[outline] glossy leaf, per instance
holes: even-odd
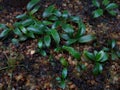
[[[47,47],[50,47],[51,39],[52,38],[48,35],[47,34],[44,38],[44,42]]]
[[[54,14],[59,17],[61,16],[61,12],[60,11],[56,9],[56,10],[53,11],[53,15]]]
[[[14,38],[13,37],[12,42],[13,44],[18,45],[19,44],[19,40]]]
[[[15,28],[15,30],[13,30],[14,33],[19,36],[22,36],[22,33],[19,28]]]
[[[27,34],[27,32],[28,32],[26,28],[22,26],[20,26],[20,30],[25,34]]]
[[[38,42],[38,48],[42,48],[43,44],[42,40],[40,39]]]
[[[33,32],[29,32],[26,34],[28,36],[26,37],[35,38],[35,36]]]
[[[42,50],[39,51],[39,52],[42,56],[46,56],[47,55],[46,51]]]
[[[45,25],[51,25],[53,23],[50,21],[44,20],[43,23]]]
[[[71,15],[70,20],[76,23],[80,22],[80,17],[78,16],[72,16]]]
[[[34,21],[33,20],[29,18],[30,19],[27,19],[24,21],[22,23],[23,26],[28,26],[34,23]]]
[[[105,55],[104,51],[99,51],[101,52],[97,52],[96,56],[95,54],[96,61],[100,61],[103,57]]]
[[[40,0],[31,0],[27,5],[27,10],[29,10],[33,8]]]
[[[68,24],[64,24],[63,23],[62,28],[66,33],[73,33],[74,32],[73,27],[72,25]]]
[[[93,72],[94,75],[98,75],[98,74],[102,73],[103,68],[102,65],[103,64],[97,63],[96,63],[94,67]]]
[[[93,35],[84,35],[86,36],[81,36],[78,41],[80,43],[84,43],[89,42],[96,39],[97,38]]]
[[[56,6],[53,5],[49,6],[49,7],[44,10],[46,11],[44,11],[42,16],[44,17],[42,18],[48,17],[52,14],[55,8],[55,7]]]
[[[26,28],[28,29],[27,30],[30,32],[37,34],[41,34],[42,32],[43,31],[39,30],[39,28],[34,26],[30,26]]]
[[[67,68],[64,68],[62,71],[62,77],[64,80],[67,76],[68,72]]]
[[[34,14],[35,13],[39,10],[40,6],[35,6],[30,12],[30,14]]]
[[[76,43],[78,39],[69,39],[66,41],[66,45],[70,45],[75,43],[75,41]]]
[[[6,37],[9,33],[10,31],[10,29],[4,29],[0,34],[0,38]]]
[[[118,58],[116,54],[117,53],[112,52],[111,55],[111,59],[113,60],[117,60]]]
[[[93,10],[93,14],[94,18],[97,18],[103,15],[103,10],[102,9],[98,9],[94,11]]]
[[[23,41],[27,40],[27,36],[23,36],[23,35],[19,37],[19,41]]]
[[[0,24],[0,29],[5,29],[6,27],[6,25],[4,24]]]
[[[115,48],[116,44],[116,40],[112,39],[110,42],[110,45],[112,49]]]
[[[15,17],[18,19],[25,19],[27,16],[25,13],[23,14],[21,14]]]
[[[68,65],[68,63],[65,58],[61,57],[63,58],[60,58],[60,61],[63,66],[67,67]]]
[[[107,5],[111,2],[108,0],[103,0],[102,3],[105,7]]]
[[[95,56],[91,53],[87,51],[84,51],[84,53],[85,57],[91,60],[95,60]]]
[[[66,19],[70,16],[69,12],[66,10],[64,10],[62,14],[62,17]]]
[[[115,3],[111,3],[107,5],[106,8],[106,9],[110,9],[108,10],[118,8],[118,5]]]
[[[69,40],[70,38],[68,34],[61,34],[61,37],[65,40]]]
[[[59,34],[56,29],[51,29],[51,34],[57,45],[59,44],[60,40],[60,38]]]
[[[71,54],[74,58],[79,59],[80,59],[81,56],[80,53],[73,48],[68,46],[63,46],[62,48]]]
[[[65,89],[66,85],[65,81],[64,80],[60,82],[60,87],[63,89]]]
[[[117,12],[113,10],[108,10],[108,13],[113,16],[116,16],[117,14]]]
[[[52,29],[54,29],[60,26],[62,22],[60,21],[56,21],[54,24],[53,22]]]
[[[92,0],[93,5],[97,7],[100,7],[100,2],[99,4],[98,0]]]

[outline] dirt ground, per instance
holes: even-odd
[[[105,63],[104,68],[102,74],[95,76],[92,74],[93,63],[84,60],[78,61],[69,55],[65,53],[55,53],[53,52],[53,48],[52,46],[49,50],[45,50],[50,54],[46,57],[44,57],[37,53],[35,53],[35,50],[37,50],[37,39],[28,40],[24,42],[20,43],[20,45],[16,46],[11,43],[11,38],[14,36],[10,36],[5,41],[0,40],[0,68],[2,68],[7,66],[7,61],[6,54],[9,58],[10,54],[14,59],[14,57],[18,59],[15,69],[12,71],[10,69],[5,70],[7,69],[2,70],[0,69],[0,90],[5,90],[9,89],[6,87],[11,86],[12,90],[62,90],[59,86],[58,82],[54,79],[62,74],[61,73],[63,66],[61,65],[59,60],[61,56],[64,56],[69,63],[68,72],[67,84],[65,90],[119,90],[120,86],[120,59],[114,61],[110,60]],[[97,38],[96,42],[97,46],[92,43],[84,44],[77,44],[73,47],[76,47],[79,51],[88,50],[99,50],[104,46],[106,46],[106,42],[111,39],[115,39],[117,42],[117,46],[120,50],[120,8],[118,8],[118,15],[114,17],[112,17],[108,15],[107,14],[97,19],[93,19],[91,14],[91,10],[95,9],[92,6],[91,0],[65,0],[54,2],[54,0],[48,0],[46,1],[44,0],[41,2],[42,10],[46,7],[52,4],[56,4],[56,7],[61,10],[67,10],[73,15],[77,15],[81,17],[86,26],[86,32],[90,34],[95,34]],[[17,21],[15,17],[20,14],[24,13],[26,11],[26,7],[14,7],[10,5],[6,5],[4,4],[2,9],[0,9],[0,23],[3,23],[9,25],[7,26],[12,26],[12,24],[16,21]],[[83,63],[87,65],[87,69],[84,71],[78,71],[76,67],[78,62],[79,63]],[[120,0],[115,0],[117,4],[120,4]],[[13,71],[12,76],[12,80],[10,76],[10,75]],[[50,57],[52,54],[52,58]],[[11,85],[10,84],[11,81]]]

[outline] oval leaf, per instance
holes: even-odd
[[[51,34],[57,45],[58,45],[60,41],[60,37],[56,29],[51,29]]]
[[[95,39],[96,37],[93,35],[84,35],[86,36],[81,36],[78,41],[80,43],[84,43],[89,42]]]
[[[44,38],[44,42],[47,47],[50,47],[51,39],[49,35],[46,35]]]
[[[80,53],[73,48],[68,46],[63,46],[62,48],[71,54],[74,58],[79,59],[80,59],[80,55],[81,57]]]
[[[33,8],[40,0],[31,0],[27,5],[27,10],[29,10]]]

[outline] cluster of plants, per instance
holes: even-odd
[[[113,16],[116,16],[117,14],[116,10],[118,7],[119,6],[115,3],[111,3],[110,0],[101,0],[101,2],[97,0],[92,0],[93,7],[94,5],[96,8],[97,9],[92,12],[94,18],[97,18],[101,16],[106,12]]]
[[[61,11],[54,7],[56,6],[52,5],[45,9],[41,16],[40,18],[37,17],[36,12],[38,12],[40,8],[40,7],[38,4],[40,0],[32,0],[28,3],[27,8],[27,12],[23,14],[17,16],[15,17],[19,20],[18,21],[14,23],[12,27],[10,27],[4,24],[0,24],[0,29],[4,30],[0,33],[0,39],[3,40],[8,38],[9,37],[7,36],[14,35],[14,38],[11,40],[13,44],[18,45],[21,43],[19,42],[23,42],[29,39],[33,39],[37,38],[38,40],[38,49],[36,52],[41,54],[41,55],[45,56],[47,55],[46,48],[49,49],[51,48],[54,43],[54,52],[64,52],[68,53],[73,57],[78,60],[81,60],[82,53],[88,60],[90,60],[95,64],[93,69],[93,73],[96,75],[102,73],[103,67],[103,66],[108,59],[109,61],[109,56],[111,56],[110,58],[113,60],[120,58],[120,50],[119,52],[116,48],[116,41],[114,40],[109,41],[108,46],[103,48],[103,50],[99,51],[94,50],[93,52],[85,51],[83,51],[83,53],[76,50],[73,46],[74,44],[78,44],[90,42],[96,39],[95,35],[86,34],[86,30],[85,25],[82,21],[82,19],[78,16],[74,16],[70,14],[67,10]],[[114,3],[110,3],[110,1],[108,0],[103,0],[102,3],[104,7],[105,5],[105,9],[101,9],[101,5],[100,4],[97,0],[93,0],[93,5],[97,7],[98,9],[93,12],[95,18],[96,18],[100,16],[104,14],[102,13],[107,10],[111,15],[115,15],[116,14],[113,10],[113,9],[119,7]],[[61,59],[60,57],[60,63],[62,64],[63,68],[61,75],[61,76],[56,78],[56,79],[60,85],[60,87],[64,89],[66,85],[68,72],[67,66],[68,68],[68,63],[66,59],[62,57]],[[84,64],[80,67],[85,68]],[[10,63],[14,61],[10,60],[8,61],[12,61]]]

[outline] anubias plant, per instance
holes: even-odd
[[[101,50],[102,51],[97,52],[99,51],[94,51],[93,53],[87,52],[89,51],[84,51],[84,54],[86,58],[94,62],[95,64],[93,69],[93,73],[94,75],[98,75],[98,74],[102,73],[103,69],[103,63],[107,61],[108,59],[108,54],[105,52]]]
[[[62,89],[65,89],[67,80],[68,68],[67,70],[68,64],[68,63],[65,58],[61,57],[60,60],[61,65],[62,63],[63,69],[61,75],[61,77],[57,77],[56,80],[57,80],[59,84]]]
[[[118,47],[117,46],[116,40],[112,39],[113,40],[109,40],[108,43],[108,47],[104,47],[103,50],[110,53],[111,58],[112,60],[116,60],[120,58],[120,51]]]
[[[54,5],[52,5],[45,9],[45,10],[42,15],[41,20],[38,19],[35,15],[35,14],[39,9],[40,8],[38,4],[40,0],[32,0],[28,3],[27,8],[28,11],[25,13],[17,16],[16,18],[20,20],[19,21],[14,23],[13,27],[11,28],[8,27],[3,24],[1,24],[0,28],[4,29],[2,33],[1,31],[0,38],[6,37],[11,32],[15,34],[17,36],[11,40],[15,44],[19,44],[20,41],[24,41],[30,38],[39,38],[38,42],[38,46],[39,50],[38,51],[44,56],[48,55],[44,49],[45,48],[49,48],[51,44],[51,42],[55,42],[57,47],[61,45],[62,44],[69,45],[73,44],[77,42],[78,43],[84,43],[89,42],[95,39],[95,36],[93,35],[85,35],[85,25],[83,24],[81,18],[77,16],[73,16],[68,13],[68,11],[64,10],[65,11],[61,12],[57,9],[56,9]],[[62,40],[63,42],[60,41]],[[64,42],[66,43],[63,43]]]
[[[114,10],[118,8],[118,5],[115,3],[111,3],[110,0],[102,0],[102,3],[101,3],[97,0],[92,0],[93,5],[97,8],[97,9],[92,12],[95,19],[96,18],[97,18],[101,16],[106,12],[108,12],[110,15],[114,16],[118,13]]]

